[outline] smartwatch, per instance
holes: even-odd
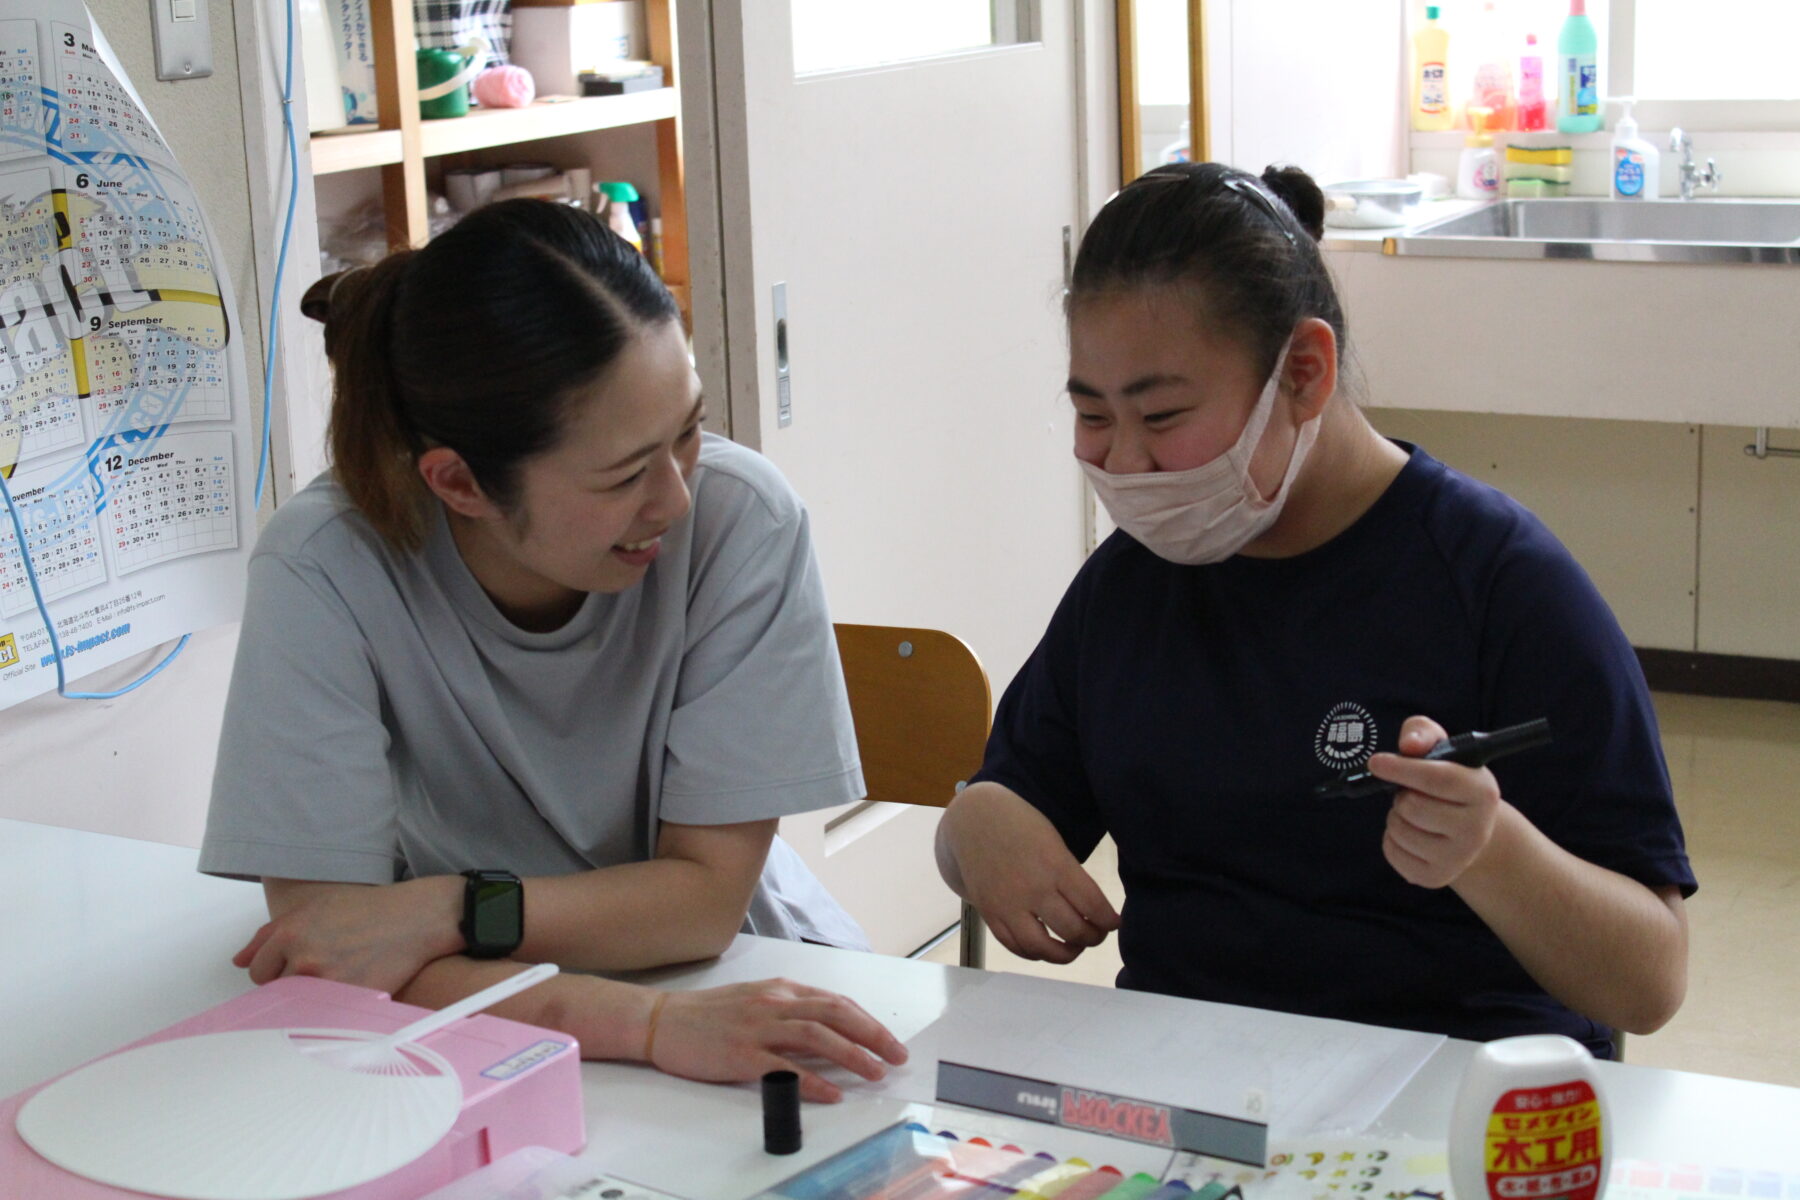
[[[475,869],[463,872],[465,883],[463,913],[459,928],[466,942],[464,953],[471,957],[486,959],[506,957],[521,944],[523,935],[523,888],[519,877],[507,871]]]

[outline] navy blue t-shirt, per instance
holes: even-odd
[[[1427,889],[1403,881],[1381,852],[1389,798],[1315,800],[1312,788],[1379,750],[1394,751],[1403,720],[1423,713],[1453,734],[1548,717],[1555,743],[1493,764],[1504,797],[1562,848],[1648,885],[1695,890],[1648,694],[1633,651],[1586,574],[1537,518],[1511,499],[1410,447],[1410,461],[1369,511],[1331,542],[1299,556],[1182,567],[1159,558],[1121,531],[1105,541],[1077,574],[1039,645],[1002,697],[979,778],[1005,785],[1048,815],[1075,856],[1085,860],[1104,833],[1115,837],[1125,893],[1118,986],[1484,1040],[1529,1032],[1565,1032],[1610,1057],[1610,1031],[1552,1000],[1451,888]]]

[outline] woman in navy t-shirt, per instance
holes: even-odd
[[[1377,433],[1339,386],[1345,319],[1317,245],[1324,201],[1309,177],[1293,168],[1254,177],[1213,163],[1159,168],[1128,186],[1098,215],[1081,244],[1068,305],[1077,457],[1120,529],[1088,559],[1000,706],[982,770],[949,808],[938,833],[941,871],[1013,952],[1064,963],[1118,929],[1126,987],[1485,1039],[1528,1032],[1563,1032],[1610,1056],[1614,1029],[1649,1033],[1673,1015],[1686,989],[1685,898],[1694,888],[1647,692],[1633,652],[1585,573],[1537,519],[1509,498]],[[1501,726],[1547,716],[1555,742],[1478,769],[1416,760],[1447,734]],[[1126,901],[1121,918],[1079,863],[1106,833],[1116,840]],[[1394,798],[1317,799],[1314,786],[1361,764],[1400,788]]]

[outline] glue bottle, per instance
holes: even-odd
[[[1502,1039],[1481,1045],[1466,1068],[1452,1112],[1447,1151],[1456,1200],[1521,1200],[1533,1196],[1551,1200],[1602,1200],[1609,1172],[1612,1131],[1592,1056],[1582,1044],[1562,1035],[1533,1035]]]

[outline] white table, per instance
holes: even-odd
[[[250,986],[246,974],[228,961],[267,917],[260,886],[199,875],[195,850],[0,818],[0,889],[7,911],[0,915],[0,1095],[8,1095],[239,994]]]
[[[0,872],[13,905],[0,924],[0,957],[6,980],[0,999],[0,1095],[6,1095],[242,992],[249,984],[228,958],[264,919],[260,888],[198,875],[192,850],[0,819]],[[590,1141],[585,1155],[618,1175],[705,1200],[748,1196],[899,1118],[902,1101],[854,1092],[839,1106],[806,1106],[804,1152],[776,1160],[762,1153],[760,1099],[755,1088],[691,1084],[633,1064],[588,1063],[582,1068]],[[1785,1171],[1800,1171],[1800,1089],[1621,1064],[1599,1064],[1614,1118],[1614,1153],[1620,1157]],[[647,976],[677,987],[700,987],[783,975],[851,995],[905,1039],[921,1031],[981,975],[966,969],[741,936],[720,960]],[[1453,1040],[1446,1043],[1386,1110],[1371,1133],[1441,1140],[1460,1072],[1475,1044]],[[1295,1019],[1269,1012],[1271,1023]]]

